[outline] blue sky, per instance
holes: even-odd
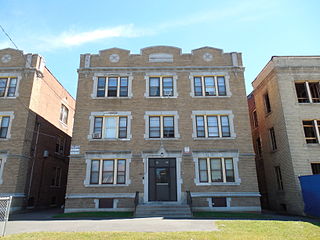
[[[141,48],[156,45],[169,45],[179,47],[186,53],[203,46],[210,46],[222,49],[226,52],[242,52],[244,62],[247,93],[252,90],[251,83],[272,56],[289,55],[320,55],[320,1],[314,0],[258,0],[254,1],[228,0],[223,1],[211,0],[200,0],[196,1],[182,0],[135,1],[131,0],[114,1],[102,0],[83,1],[65,0],[45,1],[41,0],[0,0],[0,23],[11,37],[19,48],[26,53],[38,53],[45,57],[47,66],[72,95],[76,97],[77,70],[79,63],[79,56],[83,53],[96,53],[100,50],[115,47],[127,49],[134,53],[139,53]],[[0,31],[0,49],[13,46],[4,34]]]

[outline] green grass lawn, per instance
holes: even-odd
[[[320,240],[320,224],[316,224],[307,222],[293,221],[276,221],[254,220],[220,220],[215,222],[218,225],[219,231],[207,232],[169,232],[165,233],[161,232],[157,233],[146,233],[124,232],[97,232],[75,233],[34,233],[11,235],[4,237],[3,240],[34,240],[38,239],[45,240],[83,240],[87,239],[130,240],[169,240],[173,239],[182,240],[239,240],[308,240]]]
[[[200,218],[207,218],[226,219],[268,219],[271,218],[267,216],[260,213],[254,213],[236,212],[193,212],[193,217]]]
[[[133,217],[133,212],[76,212],[74,213],[67,213],[59,214],[52,217],[55,218],[91,218],[89,217],[96,218],[124,218]]]

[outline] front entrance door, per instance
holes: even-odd
[[[148,171],[149,177],[149,201],[177,201],[177,195],[176,172],[176,158],[148,158],[149,164],[149,173]]]

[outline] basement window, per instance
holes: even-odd
[[[227,202],[226,197],[213,197],[212,200],[212,206],[215,207],[227,207]]]
[[[113,208],[113,198],[105,198],[103,199],[99,199],[99,208]]]
[[[311,163],[312,172],[315,176],[315,174],[320,174],[320,163]]]

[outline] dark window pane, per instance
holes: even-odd
[[[195,96],[202,96],[202,82],[200,77],[194,77],[194,86]]]
[[[160,117],[149,117],[149,137],[152,138],[160,138]]]
[[[104,97],[105,95],[105,94],[106,78],[104,77],[99,77],[98,80],[97,93],[97,97]]]
[[[277,145],[276,140],[274,128],[273,128],[269,129],[269,131],[271,140],[272,150],[276,150],[277,149]]]
[[[196,125],[197,137],[205,137],[205,131],[204,120],[204,116],[196,116]]]
[[[235,180],[234,176],[234,172],[233,159],[229,158],[231,159],[227,158],[229,159],[225,159],[225,164],[226,178],[226,182],[234,182]]]
[[[208,182],[208,178],[207,165],[207,160],[205,159],[199,159],[199,178],[200,182]]]
[[[207,116],[207,123],[208,133],[208,137],[219,137],[219,133],[218,122],[217,116]]]
[[[126,77],[121,77],[120,80],[120,97],[127,97],[128,95],[128,78]]]
[[[266,113],[270,113],[271,111],[271,107],[268,93],[264,95],[264,100]]]
[[[12,78],[10,81],[10,82],[8,90],[7,96],[11,97],[15,96],[16,87],[17,83],[17,79],[16,78]]]
[[[225,78],[221,76],[222,77],[217,77],[218,89],[218,95],[221,96],[225,96],[226,94]]]
[[[215,86],[214,77],[204,77],[205,85],[205,95],[208,96],[212,96],[216,95],[215,88]]]
[[[113,77],[109,77],[111,78],[108,78],[108,97],[116,97],[117,95],[117,90],[118,78]]]
[[[320,174],[320,163],[311,163],[312,173],[315,174]]]
[[[160,167],[156,168],[156,183],[169,183],[169,177],[168,168],[158,168]]]
[[[91,162],[91,166],[90,183],[93,184],[98,184],[99,182],[99,175],[100,165],[100,161],[98,160],[92,160]]]
[[[117,184],[125,184],[125,179],[126,165],[126,161],[124,160],[118,160],[117,163]]]
[[[103,160],[102,179],[102,184],[111,184],[113,183],[114,173],[114,160]]]
[[[210,159],[211,175],[211,181],[214,182],[221,182],[223,181],[222,172],[222,163],[221,159]]]
[[[170,117],[163,117],[163,137],[166,138],[174,138],[174,117],[168,116]]]
[[[213,197],[212,199],[212,203],[213,207],[227,207],[227,204],[226,197]]]
[[[320,101],[320,86],[319,82],[309,82],[309,86],[311,94],[312,100],[315,103],[319,103]]]
[[[102,137],[102,133],[103,119],[102,117],[95,117],[94,120],[93,138],[100,138]]]
[[[127,117],[119,117],[119,138],[126,138],[127,136]]]
[[[6,138],[7,136],[9,126],[10,118],[11,117],[4,116],[3,118],[2,116],[0,131],[0,138]]]
[[[296,90],[298,101],[300,103],[309,103],[309,100],[307,91],[305,83],[297,83],[295,84]]]
[[[111,198],[107,198],[103,199],[99,199],[99,208],[113,208],[113,199]]]
[[[278,190],[282,190],[284,189],[283,186],[281,171],[279,166],[276,166],[275,169],[277,184]]]
[[[5,93],[7,82],[7,78],[0,78],[0,97],[2,97],[6,94]]]
[[[149,82],[149,92],[150,96],[160,96],[160,78],[158,77],[150,77]]]
[[[163,80],[163,96],[173,96],[173,78],[171,77],[163,77],[162,82]]]
[[[316,135],[316,130],[314,124],[314,122],[312,121],[303,121],[303,125],[304,129],[305,137],[307,143],[318,143],[318,141]]]

